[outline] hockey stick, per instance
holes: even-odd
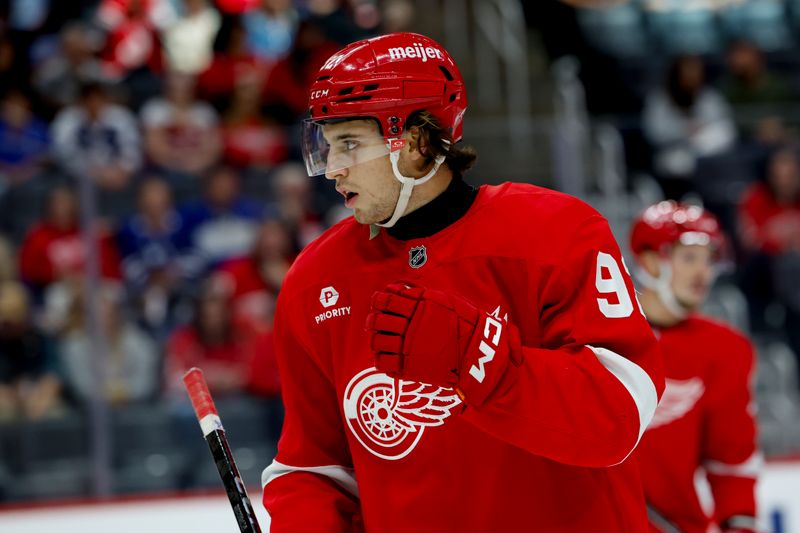
[[[663,533],[682,533],[676,526],[650,505],[648,503],[647,509],[648,518],[651,524],[659,529]]]
[[[241,533],[262,533],[257,520],[229,446],[226,435],[202,371],[198,368],[194,367],[184,375],[183,380],[204,436],[209,447],[226,491]]]

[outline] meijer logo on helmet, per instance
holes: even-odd
[[[403,59],[421,59],[424,63],[429,59],[444,59],[442,52],[436,48],[430,47],[424,47],[417,43],[412,46],[389,48],[388,51],[390,58],[394,60]]]

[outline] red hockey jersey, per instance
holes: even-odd
[[[275,461],[263,472],[264,500],[275,532],[340,531],[400,532],[575,531],[641,532],[647,529],[644,500],[637,465],[627,460],[651,417],[663,386],[660,352],[635,298],[634,290],[606,221],[589,206],[567,195],[529,185],[483,186],[465,216],[431,237],[402,241],[382,232],[371,240],[369,228],[348,219],[330,229],[299,256],[281,289],[276,316],[276,347],[287,414]],[[508,365],[499,385],[479,409],[462,402],[453,390],[390,378],[376,371],[364,326],[373,292],[399,280],[462,295],[483,310],[505,317],[519,328],[523,346],[522,365]]]
[[[683,533],[705,533],[714,524],[721,524],[736,516],[740,525],[746,521],[741,518],[755,518],[754,488],[761,457],[756,450],[756,435],[751,380],[754,365],[752,348],[748,340],[725,325],[694,315],[671,328],[656,330],[664,360],[666,388],[655,415],[635,454],[640,464],[648,504]],[[695,476],[700,467],[708,478],[716,510],[708,516],[696,491]]]

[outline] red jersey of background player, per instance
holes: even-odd
[[[671,518],[682,533],[706,532],[711,523],[723,523],[733,516],[742,515],[752,518],[755,514],[754,487],[760,458],[755,452],[755,430],[749,385],[753,367],[753,352],[748,340],[731,328],[695,314],[675,326],[656,331],[664,357],[666,388],[656,413],[637,450],[648,502],[660,513]],[[705,470],[716,503],[711,520],[702,505],[695,486],[695,474],[699,465]]]
[[[644,502],[635,461],[624,461],[635,446],[654,409],[661,382],[660,358],[653,335],[638,307],[617,246],[605,220],[591,208],[569,196],[528,185],[482,186],[467,214],[431,237],[402,241],[383,233],[370,240],[369,229],[348,218],[309,246],[296,261],[280,293],[274,329],[287,416],[276,460],[264,473],[264,502],[272,517],[273,531],[349,531],[362,519],[367,531],[643,531],[646,527]],[[476,408],[467,391],[465,403],[452,390],[391,378],[378,371],[364,326],[373,292],[396,279],[458,293],[496,317],[518,326],[522,345],[520,360],[508,365],[494,391]]]
[[[639,462],[653,529],[664,533],[703,533],[710,531],[750,532],[755,530],[756,511],[754,489],[761,458],[756,449],[756,432],[751,384],[754,362],[752,346],[746,338],[729,327],[691,312],[704,301],[714,272],[708,263],[724,244],[717,220],[701,209],[664,202],[647,209],[634,225],[631,247],[646,270],[637,271],[645,287],[641,295],[642,304],[654,327],[664,360],[666,387],[656,413],[635,454]],[[707,478],[713,500],[713,509],[709,509],[698,492],[697,479]]]

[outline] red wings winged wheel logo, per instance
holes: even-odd
[[[428,427],[441,426],[450,415],[453,408],[461,403],[460,397],[451,389],[412,381],[396,380],[369,367],[353,377],[346,388],[343,401],[345,417],[349,428],[358,441],[371,453],[386,460],[398,460],[409,454],[417,444]]]

